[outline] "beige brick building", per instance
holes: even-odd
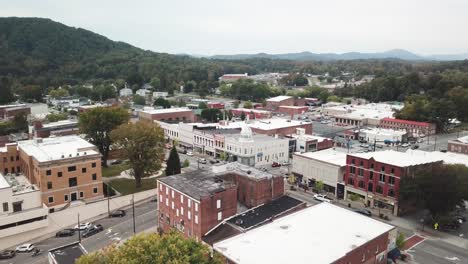
[[[33,184],[37,185],[41,192],[42,202],[50,208],[60,207],[70,202],[78,200],[95,200],[103,197],[103,191],[100,155],[96,147],[85,140],[77,136],[65,136],[63,137],[39,138],[20,142],[8,145],[0,150],[0,168],[5,174],[21,172]]]

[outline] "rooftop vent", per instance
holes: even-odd
[[[72,154],[69,154],[69,157],[72,157]]]
[[[250,174],[251,174],[251,171],[249,170],[245,173]]]
[[[79,152],[78,154],[77,152],[76,156],[80,156]]]
[[[64,158],[66,156],[62,155],[61,154],[61,158]]]

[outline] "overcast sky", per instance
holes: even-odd
[[[85,28],[114,40],[124,41],[141,48],[159,52],[201,54],[207,55],[263,52],[270,53],[279,53],[309,51],[314,52],[346,52],[350,51],[369,52],[383,51],[396,48],[402,48],[420,54],[439,54],[468,53],[468,0],[261,0],[85,0],[0,0],[0,16],[39,17],[49,18],[70,26]]]

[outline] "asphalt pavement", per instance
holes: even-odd
[[[82,238],[82,243],[84,247],[88,252],[92,252],[114,243],[127,239],[133,235],[133,215],[132,208],[125,208],[126,216],[121,218],[106,218],[93,222],[93,224],[100,224],[104,227],[104,231],[91,236],[87,238]],[[78,234],[76,231],[74,236],[57,238],[52,237],[35,244],[35,246],[41,250],[42,254],[36,257],[32,257],[30,253],[18,253],[14,258],[6,260],[0,260],[0,264],[8,263],[15,264],[42,264],[48,263],[47,254],[48,250],[71,243],[78,241]],[[135,207],[135,221],[136,233],[141,232],[157,226],[157,202],[147,202]],[[77,224],[73,223],[70,227],[71,229]]]

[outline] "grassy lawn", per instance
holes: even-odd
[[[135,186],[135,180],[133,179],[115,179],[110,181],[110,186],[123,195],[125,195],[143,191],[156,188],[156,181],[155,177],[150,179],[143,179],[141,188],[137,189]]]
[[[105,177],[111,177],[120,175],[121,172],[129,169],[130,168],[130,164],[127,162],[122,162],[124,163],[113,165],[111,165],[107,167],[102,167],[102,176]]]

